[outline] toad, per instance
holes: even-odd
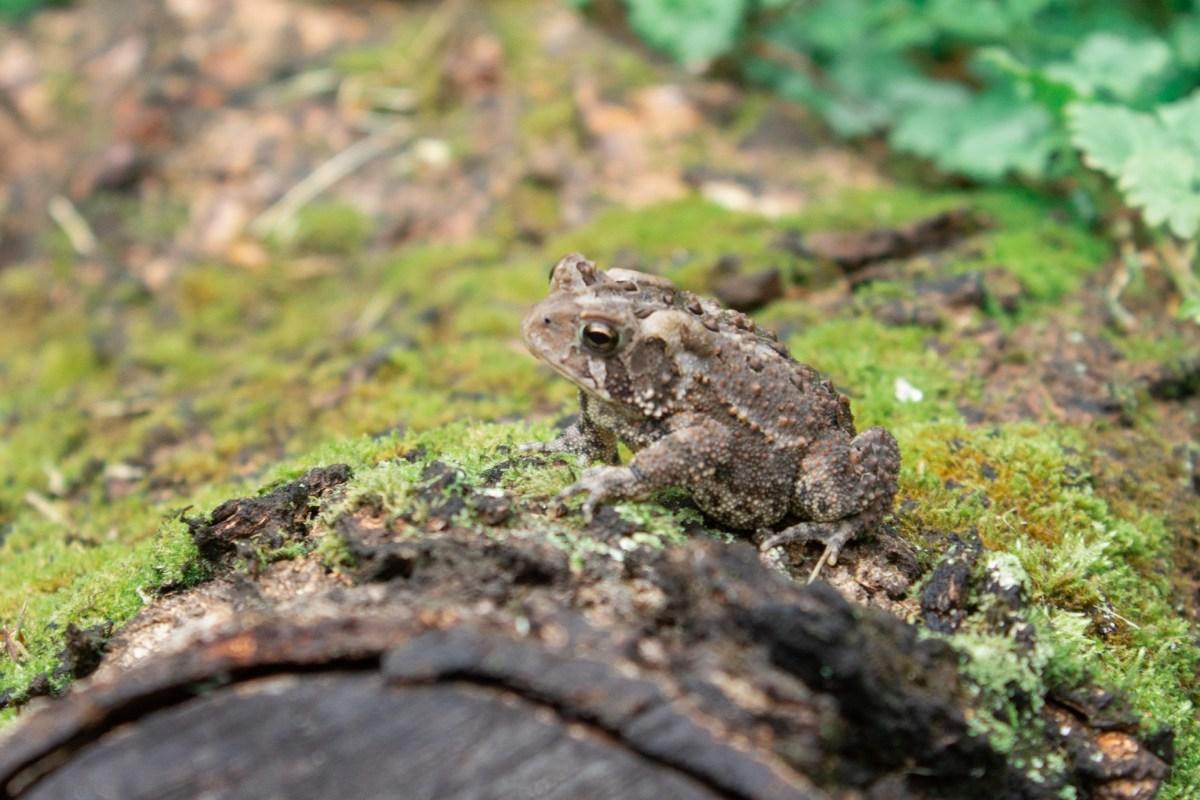
[[[703,512],[720,524],[736,530],[757,531],[762,553],[787,543],[817,540],[826,546],[813,575],[826,563],[835,564],[842,547],[857,535],[877,525],[892,506],[901,458],[895,438],[878,426],[857,434],[847,398],[816,370],[792,359],[786,347],[745,315],[675,287],[662,277],[624,269],[601,270],[581,255],[571,254],[560,260],[551,273],[549,294],[523,322],[523,336],[530,351],[579,388],[580,411],[577,422],[552,441],[528,446],[526,450],[575,454],[585,463],[604,462],[587,468],[559,499],[585,494],[581,512],[589,521],[600,504],[645,497],[663,488],[678,487],[688,492]],[[635,453],[627,465],[620,465],[618,441]]]

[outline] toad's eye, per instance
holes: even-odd
[[[583,325],[580,332],[580,339],[586,349],[599,354],[608,354],[614,351],[618,343],[618,334],[615,328],[609,323],[597,321],[590,321]]]

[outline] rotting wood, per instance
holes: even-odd
[[[406,542],[385,541],[348,523],[342,526],[364,558],[363,586],[383,587],[363,606],[346,590],[344,615],[299,621],[277,620],[226,633],[59,699],[32,713],[0,750],[0,798],[62,798],[84,785],[126,798],[174,796],[309,797],[374,798],[402,788],[405,797],[510,797],[514,786],[543,787],[545,797],[825,798],[895,790],[914,798],[1049,797],[972,730],[970,704],[954,650],[888,614],[852,605],[826,584],[799,586],[765,569],[751,547],[698,540],[665,552],[634,550],[623,565],[597,558],[572,571],[564,554],[536,541],[491,541],[456,531]],[[1072,720],[1069,747],[1096,786],[1136,783],[1153,791],[1165,769],[1120,720],[1089,723],[1089,710],[1054,704],[1052,713]],[[1103,747],[1120,738],[1109,759]]]

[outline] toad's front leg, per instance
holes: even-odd
[[[588,401],[585,393],[580,392],[580,412],[578,420],[550,442],[539,442],[522,445],[521,450],[528,453],[565,453],[577,456],[581,464],[587,464],[597,460],[608,464],[617,464],[619,461],[616,435],[611,431],[596,423],[588,413]]]
[[[601,466],[587,469],[576,482],[559,494],[559,502],[580,494],[587,495],[581,510],[585,520],[590,521],[600,505],[622,500],[644,499],[655,492],[670,487],[686,488],[700,485],[709,480],[728,459],[730,454],[728,429],[710,420],[683,421],[678,428],[637,453],[628,466]]]

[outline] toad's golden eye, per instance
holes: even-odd
[[[580,339],[585,348],[598,354],[610,354],[616,349],[618,342],[618,332],[610,323],[599,321],[589,321],[582,326],[580,332]]]

